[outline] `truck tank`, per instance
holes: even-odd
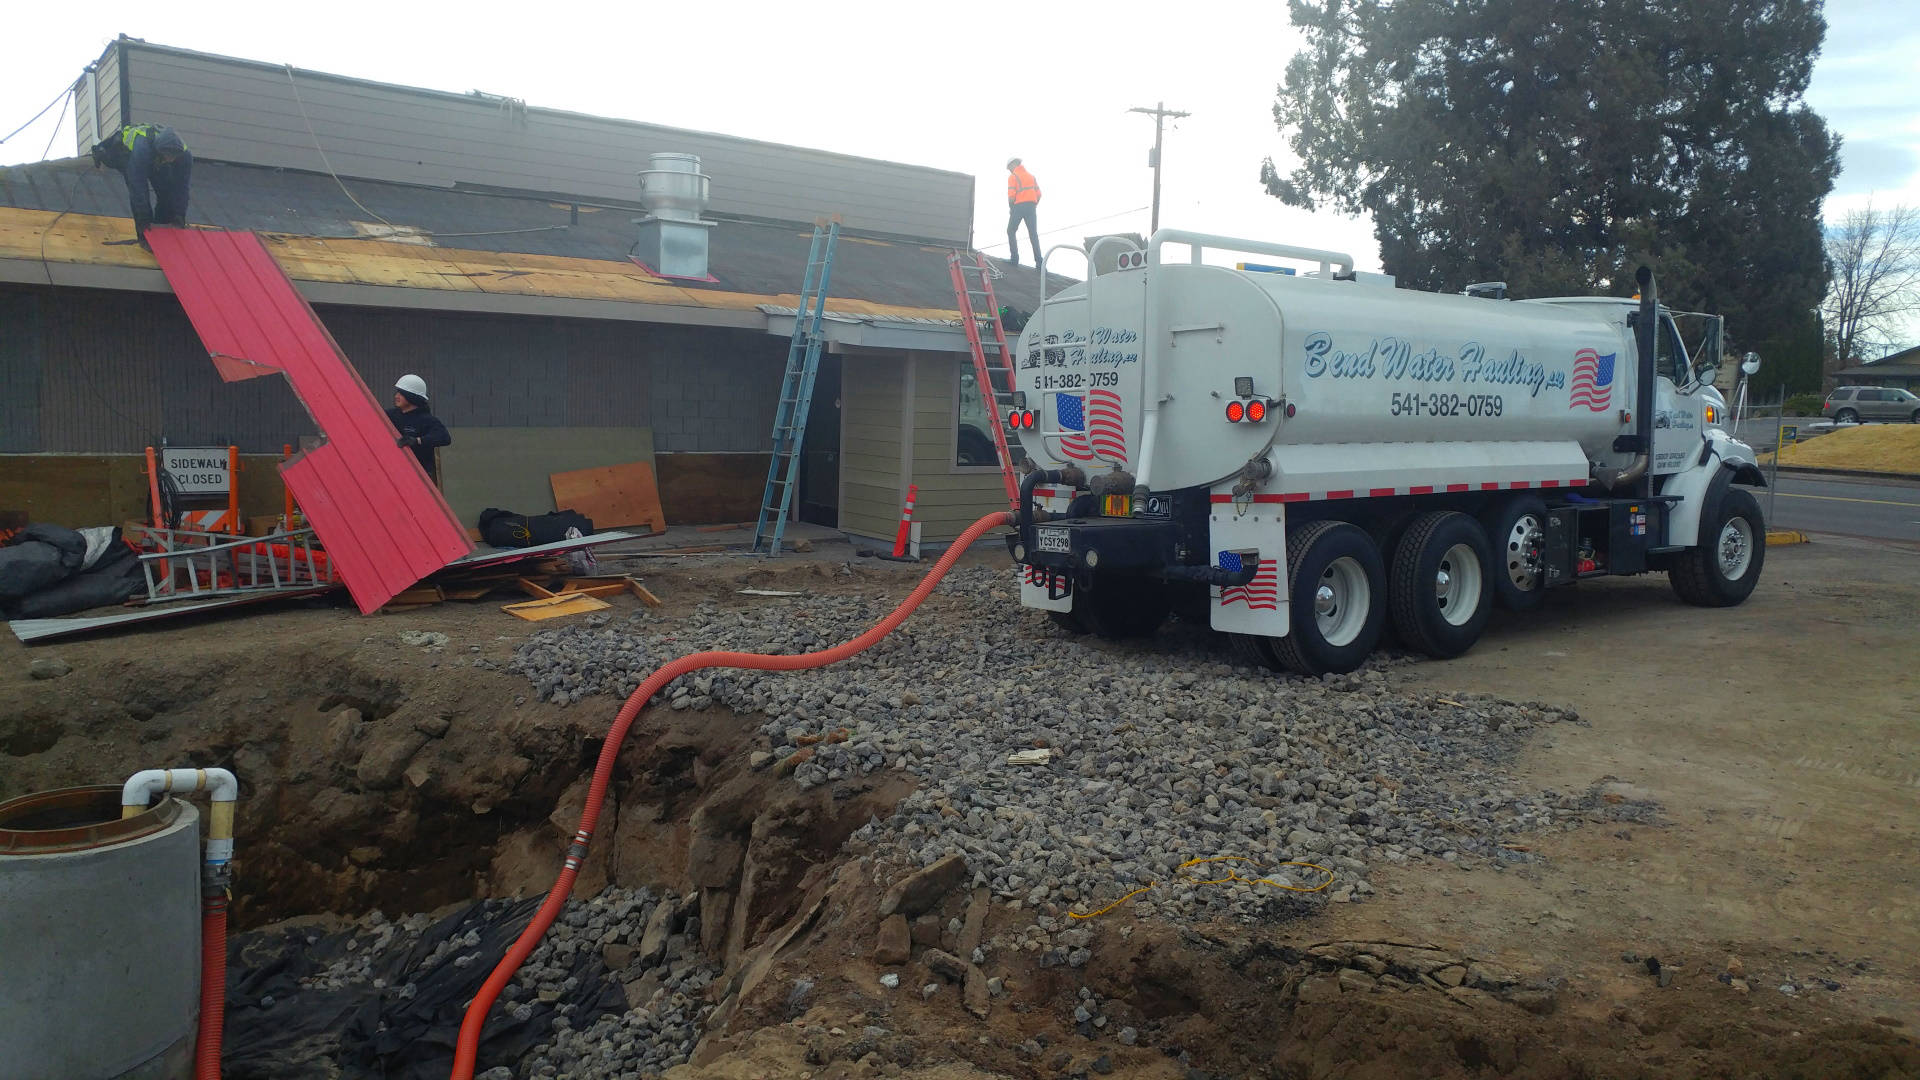
[[[1467,472],[1480,465],[1536,463],[1584,478],[1589,463],[1624,464],[1629,456],[1613,452],[1614,437],[1629,433],[1636,367],[1626,319],[1633,302],[1568,304],[1513,302],[1404,290],[1370,282],[1247,271],[1199,264],[1158,264],[1107,273],[1051,296],[1021,334],[1015,380],[1038,423],[1020,432],[1023,447],[1038,463],[1122,468],[1156,491],[1214,484],[1269,448],[1277,471],[1333,475],[1355,457],[1355,445],[1431,444],[1430,460]],[[1230,423],[1225,408],[1247,392],[1273,403],[1264,422]]]
[[[0,804],[0,1049],[0,1080],[184,1080],[192,1075],[200,973],[200,849],[197,810],[173,797],[134,817],[122,819],[120,786],[64,789],[23,796]]]

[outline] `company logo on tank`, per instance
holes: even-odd
[[[1455,354],[1441,351],[1437,346],[1417,350],[1413,342],[1395,337],[1374,338],[1363,348],[1337,349],[1331,333],[1316,330],[1304,338],[1305,372],[1309,378],[1351,379],[1523,387],[1536,397],[1544,390],[1565,388],[1568,374],[1529,360],[1516,348],[1503,357],[1490,357],[1487,346],[1474,341],[1463,343]]]

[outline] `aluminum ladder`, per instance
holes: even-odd
[[[772,428],[772,456],[757,522],[752,551],[770,556],[778,554],[797,485],[800,459],[822,344],[821,325],[841,219],[836,215],[833,219],[816,221],[793,329],[781,392]]]
[[[970,349],[976,382],[991,416],[989,420],[1009,507],[1018,511],[1019,483],[1008,440],[1009,420],[1017,402],[1012,357],[990,279],[992,275],[986,256],[978,252],[953,250],[949,256],[950,274],[962,323]],[[991,341],[983,334],[983,324],[991,328]]]

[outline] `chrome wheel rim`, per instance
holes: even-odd
[[[1463,543],[1453,545],[1443,553],[1435,575],[1435,594],[1439,612],[1444,620],[1453,626],[1461,626],[1470,621],[1479,609],[1484,579],[1480,562],[1472,547]]]
[[[1716,545],[1716,555],[1720,572],[1723,578],[1730,581],[1741,580],[1751,564],[1754,546],[1754,534],[1752,525],[1745,517],[1735,517],[1728,520],[1721,530]]]
[[[1506,571],[1512,586],[1521,591],[1532,591],[1538,587],[1540,574],[1538,552],[1542,531],[1538,518],[1531,514],[1523,514],[1516,519],[1510,531],[1506,545]]]
[[[1353,557],[1340,557],[1328,565],[1317,584],[1314,599],[1314,613],[1317,627],[1324,641],[1335,647],[1345,646],[1357,640],[1363,630],[1371,603],[1371,588],[1364,568]]]

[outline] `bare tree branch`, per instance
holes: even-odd
[[[1870,346],[1882,346],[1895,338],[1907,314],[1920,309],[1920,210],[1902,204],[1883,211],[1870,204],[1847,214],[1840,225],[1828,231],[1824,248],[1833,275],[1823,310],[1832,344],[1829,372],[1872,358],[1867,353]]]

